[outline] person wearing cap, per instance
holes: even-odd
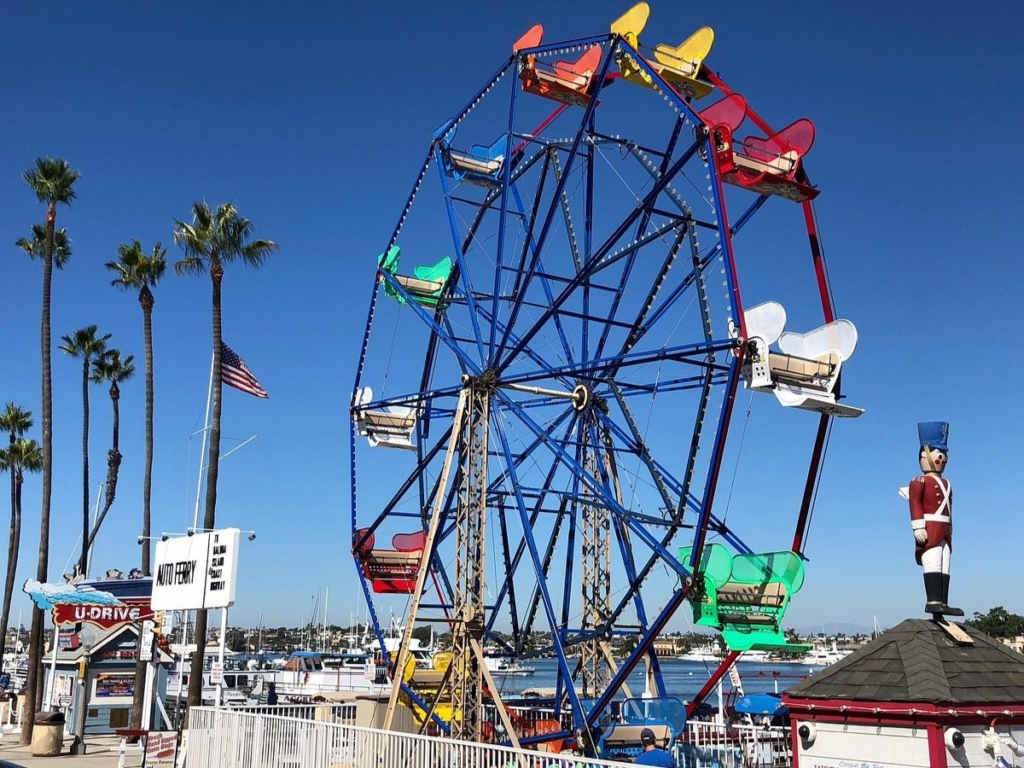
[[[649,728],[643,728],[640,735],[641,743],[644,751],[634,759],[634,764],[653,766],[660,768],[677,768],[676,762],[669,752],[657,746],[657,740],[654,731]]]
[[[964,616],[962,609],[948,606],[952,541],[952,489],[949,480],[943,476],[948,458],[948,422],[925,422],[918,425],[920,447],[919,462],[923,475],[912,479],[909,489],[911,522],[916,544],[915,558],[923,570],[927,602],[924,611],[934,615]]]

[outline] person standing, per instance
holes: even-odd
[[[953,494],[950,482],[943,475],[948,459],[948,436],[949,424],[944,422],[924,422],[918,424],[920,448],[919,463],[922,474],[911,481],[908,494],[912,528],[916,544],[915,555],[917,563],[922,566],[927,600],[925,611],[934,616],[964,616],[963,610],[948,606],[952,541],[952,508]]]
[[[667,750],[658,747],[654,731],[649,728],[644,728],[640,735],[643,752],[634,759],[634,764],[653,766],[657,768],[677,768],[676,761]]]

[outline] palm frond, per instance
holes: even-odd
[[[140,290],[155,287],[163,276],[167,266],[166,251],[160,242],[156,243],[151,254],[146,254],[139,240],[135,239],[129,244],[121,244],[118,248],[119,260],[106,262],[105,267],[116,275],[110,285],[127,290]]]
[[[34,439],[19,438],[6,448],[0,450],[0,469],[20,474],[25,471],[34,472],[40,472],[42,468],[42,452],[38,443]]]
[[[71,357],[82,359],[87,364],[95,358],[102,356],[106,350],[106,342],[111,338],[112,334],[107,334],[101,337],[97,335],[98,325],[91,325],[78,330],[70,335],[65,335],[61,337],[64,344],[59,347],[60,350]]]
[[[137,370],[134,364],[134,355],[129,355],[122,359],[120,350],[115,348],[107,351],[92,361],[92,372],[89,379],[95,383],[100,383],[107,381],[113,384],[119,384],[132,378]]]
[[[52,206],[59,204],[69,205],[77,196],[73,185],[81,176],[80,172],[70,168],[65,159],[46,157],[36,159],[34,167],[24,172],[23,178],[33,190],[39,202]]]
[[[11,433],[15,437],[23,434],[33,427],[33,423],[32,416],[32,412],[19,406],[12,402],[7,402],[4,412],[0,412],[0,431]]]
[[[251,221],[239,215],[234,205],[228,202],[222,203],[212,212],[205,201],[195,201],[193,205],[192,223],[175,220],[174,242],[184,251],[185,258],[175,264],[175,271],[179,274],[202,274],[215,264],[225,264],[239,258],[249,266],[258,267],[275,251],[279,249],[278,243],[268,240],[251,240],[255,227]]]

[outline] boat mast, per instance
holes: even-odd
[[[328,650],[327,645],[327,629],[328,611],[329,587],[325,587],[325,591],[323,617],[321,635],[321,649],[324,653]]]

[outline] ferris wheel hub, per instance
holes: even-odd
[[[588,386],[581,383],[574,388],[572,394],[572,405],[576,411],[581,412],[586,408],[590,400],[590,390]]]

